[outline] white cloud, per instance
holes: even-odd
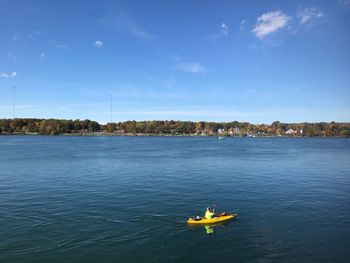
[[[1,78],[9,78],[9,75],[7,73],[1,72],[0,75]]]
[[[221,34],[225,36],[227,36],[229,33],[229,29],[227,24],[226,23],[222,23],[221,26]]]
[[[197,74],[204,73],[206,72],[205,68],[199,63],[193,62],[188,62],[186,63],[180,63],[178,66],[179,69],[185,72]]]
[[[253,33],[260,39],[262,39],[268,35],[281,29],[287,26],[290,17],[289,17],[281,11],[276,11],[272,12],[269,12],[264,14],[257,18],[257,22],[255,28],[253,29]]]
[[[44,53],[40,53],[40,58],[44,58],[45,56],[45,54]]]
[[[309,22],[314,19],[323,17],[324,15],[322,11],[316,8],[305,8],[305,9],[299,12],[298,15],[298,16],[300,20],[299,22],[302,24]]]
[[[0,74],[1,79],[2,78],[12,78],[16,77],[17,73],[15,72],[8,73],[2,72]]]
[[[99,40],[96,40],[94,43],[94,44],[97,48],[101,48],[103,46],[103,42]]]
[[[245,20],[244,18],[240,23],[240,30],[243,30],[244,29],[247,22],[246,18]]]

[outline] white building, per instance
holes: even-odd
[[[223,134],[225,130],[223,129],[218,129],[218,134]]]
[[[286,132],[287,135],[292,135],[297,133],[297,131],[295,131],[292,129],[288,129]]]

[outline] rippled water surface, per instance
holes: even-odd
[[[7,262],[250,262],[350,262],[350,139],[300,138],[228,138],[221,141],[208,137],[60,137],[0,136],[0,262]],[[190,216],[204,213],[206,206],[215,206],[218,210],[239,213],[238,219],[225,225],[214,227],[214,234],[207,234],[205,227],[189,228],[185,220]]]

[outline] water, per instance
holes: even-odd
[[[204,137],[58,137],[0,136],[0,262],[211,262],[215,261],[236,262],[348,262],[350,254],[350,139],[300,138],[230,138],[218,141],[214,138]],[[190,228],[186,225],[186,219],[191,216],[204,213],[206,206],[216,206],[217,210],[239,213],[237,220],[214,228],[214,234],[208,235],[204,227]]]

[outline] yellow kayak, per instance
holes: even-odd
[[[236,218],[239,215],[237,214],[229,214],[225,215],[221,215],[210,219],[202,218],[189,218],[187,222],[189,224],[213,224],[223,222]]]

